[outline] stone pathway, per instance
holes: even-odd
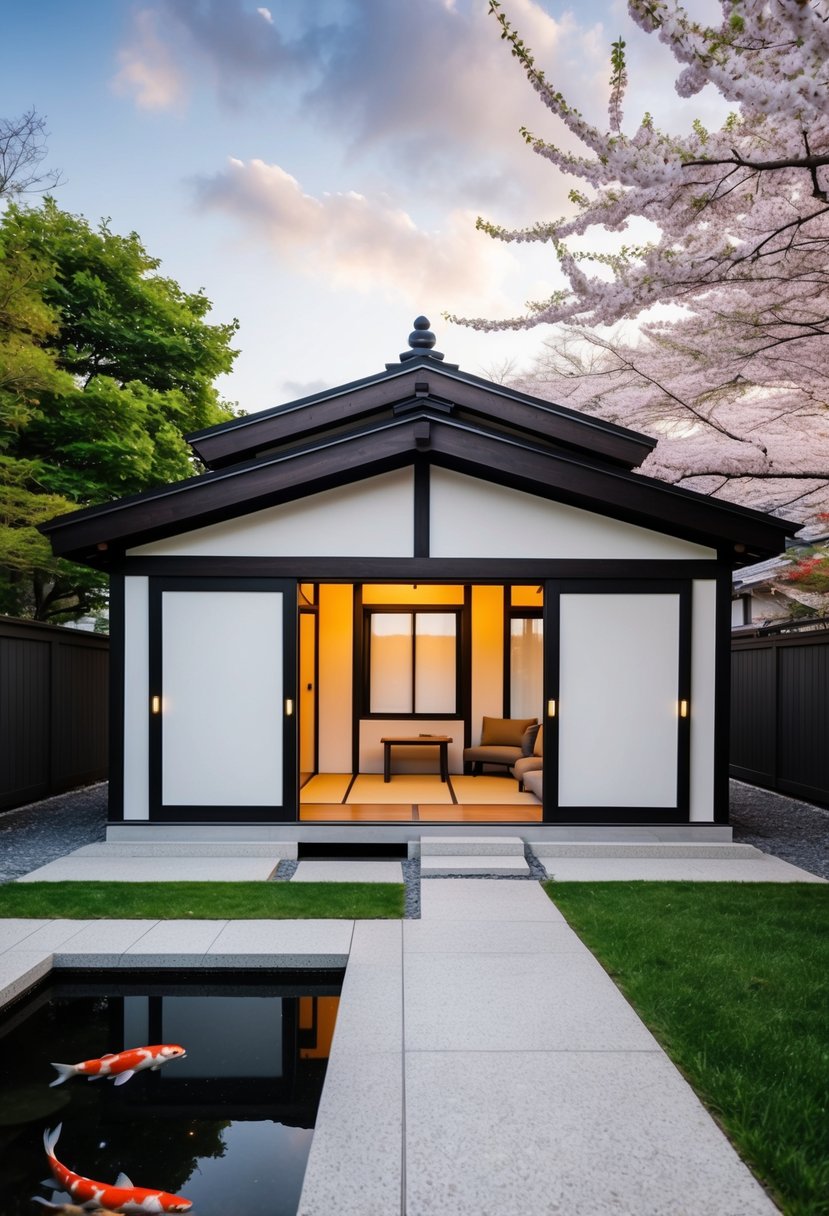
[[[302,1216],[494,1216],[667,1216],[760,1216],[777,1210],[611,980],[535,883],[453,879],[423,881],[421,921],[356,923],[332,1054],[299,1210]]]

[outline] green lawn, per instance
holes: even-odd
[[[829,886],[797,884],[658,883],[546,883],[546,892],[593,951],[783,1209],[792,1216],[829,1215]]]
[[[168,919],[283,919],[328,918],[365,919],[402,918],[404,907],[404,884],[365,883],[167,882],[53,882],[0,884],[0,917]]]

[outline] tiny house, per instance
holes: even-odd
[[[411,839],[424,828],[464,831],[503,825],[535,836],[651,827],[686,839],[728,835],[728,675],[732,569],[780,553],[791,526],[784,520],[656,481],[634,471],[654,447],[653,439],[463,372],[435,351],[427,320],[419,317],[407,351],[378,374],[213,427],[188,438],[208,472],[185,481],[55,519],[43,527],[57,555],[106,569],[111,575],[112,685],[109,839],[349,839],[370,828],[376,839]],[[534,784],[520,782],[507,761],[472,774],[463,752],[499,738],[540,759]],[[518,728],[540,723],[528,748]]]

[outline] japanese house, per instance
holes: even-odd
[[[726,838],[731,570],[779,553],[793,527],[787,521],[659,482],[634,472],[654,446],[653,439],[468,374],[436,352],[428,321],[419,317],[407,350],[378,374],[222,424],[188,437],[208,471],[185,481],[55,519],[43,527],[57,554],[111,573],[112,683],[109,839],[346,839],[368,830],[402,841],[423,831],[498,830],[585,835],[607,824],[622,836],[637,825],[653,825],[670,838]],[[464,749],[479,744],[485,717],[490,734],[536,718],[543,728],[529,750],[544,757],[534,789],[520,785],[507,764],[464,774]],[[448,780],[440,779],[444,745]]]

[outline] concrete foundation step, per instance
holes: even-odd
[[[435,856],[514,856],[524,857],[524,845],[521,837],[493,836],[466,836],[460,837],[438,836],[421,836],[420,841],[420,857]]]
[[[527,876],[530,871],[524,856],[524,845],[520,837],[445,837],[431,837],[425,836],[420,839],[421,877],[440,877],[456,875],[494,875],[508,877]]]
[[[587,842],[535,841],[530,843],[530,848],[539,858],[677,858],[754,860],[763,858],[764,854],[751,845],[735,843],[695,842]]]

